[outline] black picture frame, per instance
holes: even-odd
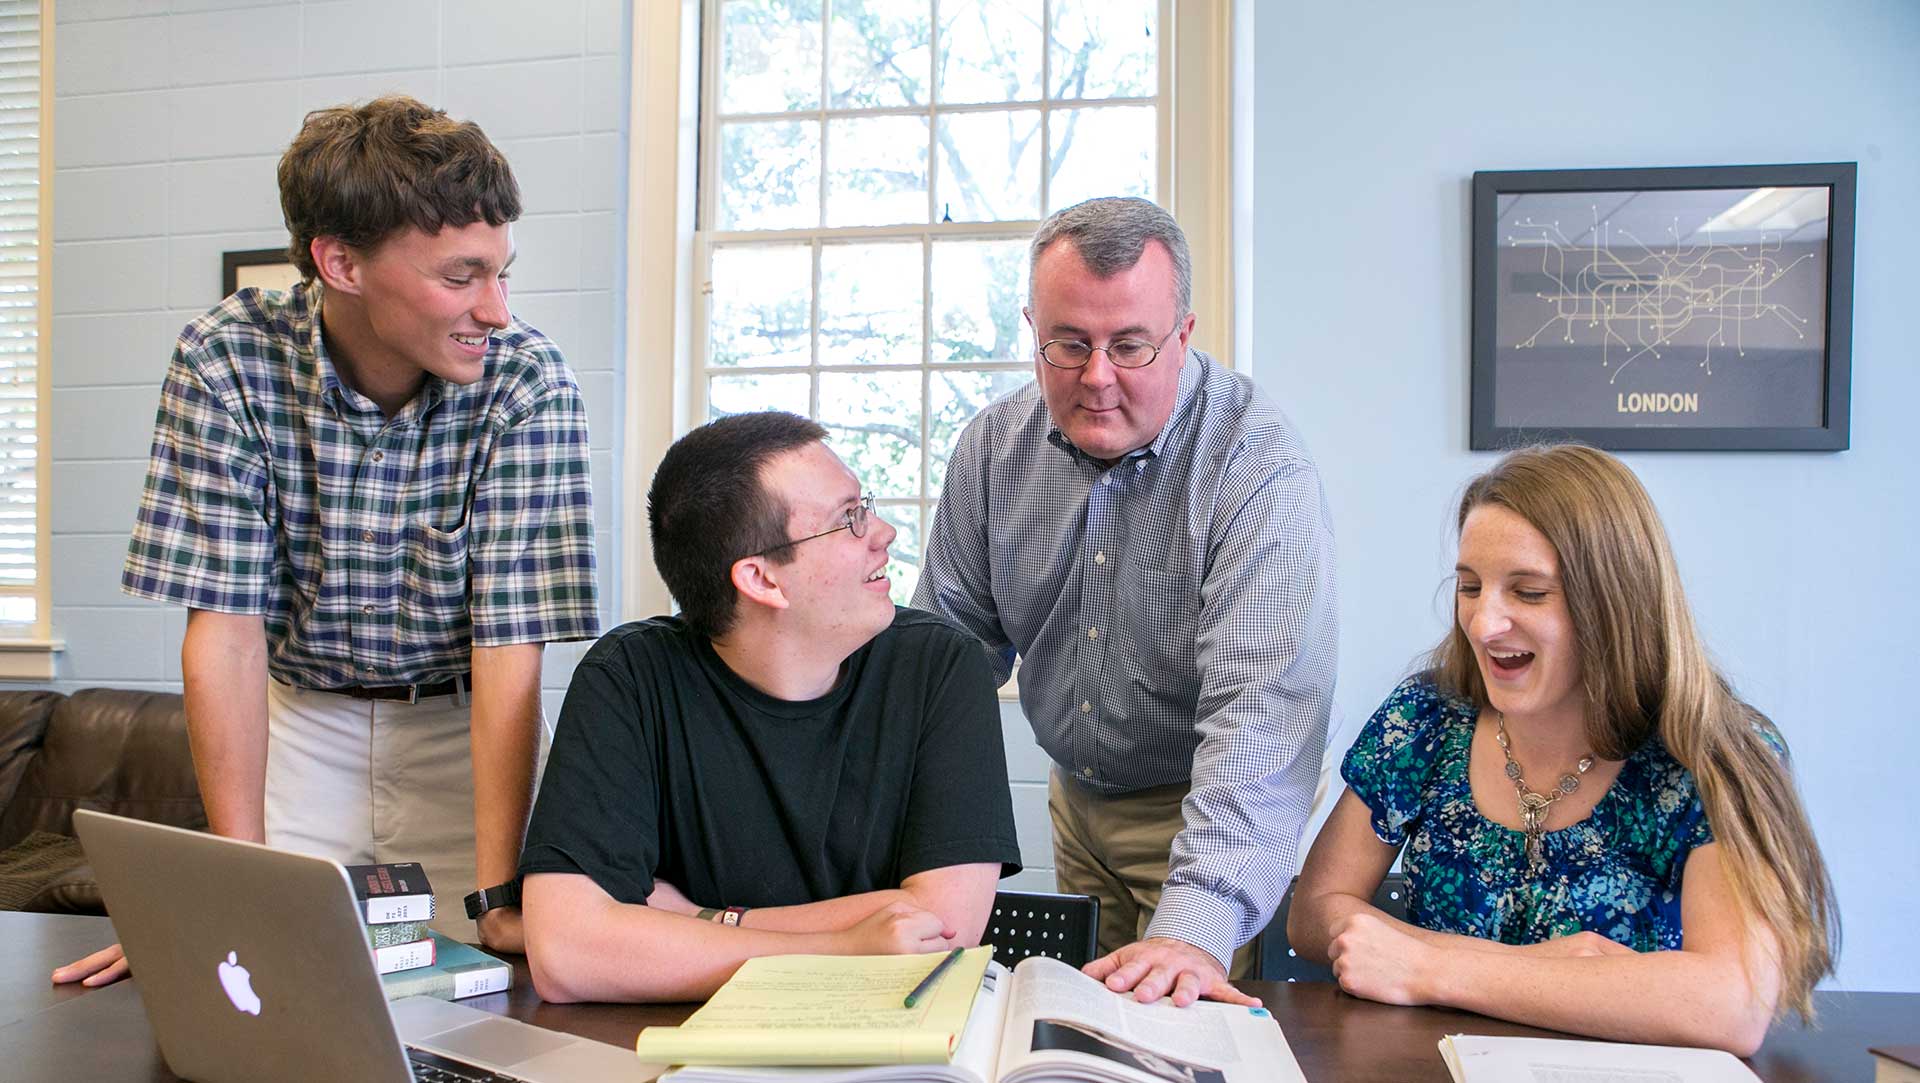
[[[1475,172],[1472,183],[1471,449],[1498,450],[1541,441],[1577,441],[1612,450],[1845,450],[1849,445],[1855,162],[1669,168]],[[1785,189],[1826,189],[1825,236],[1815,230],[1818,194]],[[1671,235],[1651,242],[1638,234],[1656,221]],[[1552,216],[1577,208],[1582,220],[1570,224]],[[1644,361],[1628,384],[1620,385],[1632,365]],[[1816,320],[1812,295],[1825,302]]]
[[[284,247],[277,248],[227,251],[222,253],[222,298],[230,296],[244,285],[259,284],[280,288],[299,278],[299,272],[288,258],[288,250]],[[243,277],[256,280],[243,282]]]

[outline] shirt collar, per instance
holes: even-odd
[[[1175,401],[1168,420],[1152,442],[1120,457],[1119,462],[1134,462],[1137,469],[1144,468],[1146,462],[1160,455],[1170,436],[1184,424],[1195,394],[1204,377],[1203,368],[1211,363],[1207,355],[1197,349],[1189,348],[1177,384]],[[1047,437],[1050,443],[1071,455],[1097,466],[1099,462],[1073,445],[1053,420],[1049,411],[1049,426]]]

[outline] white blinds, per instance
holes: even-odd
[[[0,0],[0,624],[34,624],[37,618],[34,588],[41,571],[37,540],[37,508],[39,437],[36,431],[39,375],[40,243],[41,106],[40,5],[38,0]]]

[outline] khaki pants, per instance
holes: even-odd
[[[1098,952],[1104,955],[1143,937],[1158,904],[1168,871],[1171,842],[1184,823],[1180,805],[1189,787],[1183,783],[1115,795],[1100,794],[1076,783],[1056,764],[1050,773],[1049,792],[1057,886],[1060,892],[1090,895],[1099,900]],[[1245,945],[1234,953],[1229,978],[1240,979],[1252,972],[1253,951]]]
[[[465,916],[464,897],[484,885],[477,884],[469,707],[451,695],[417,702],[371,701],[292,687],[268,680],[268,753],[265,798],[265,835],[270,846],[331,858],[343,864],[419,862],[436,892],[434,930],[463,941],[478,941],[476,925]],[[551,737],[542,719],[539,748],[543,761]]]

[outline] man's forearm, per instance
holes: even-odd
[[[798,933],[749,928],[732,928],[651,907],[615,902],[583,876],[560,874],[530,875],[525,888],[527,951],[536,989],[542,999],[557,1002],[590,1001],[635,1002],[705,1000],[747,959],[762,955],[790,953],[835,953],[844,950],[842,933]]]
[[[182,647],[184,699],[194,771],[213,834],[265,843],[264,801],[267,748],[266,688],[267,672],[264,627],[262,617],[191,610]]]
[[[462,892],[501,884],[515,877],[533,797],[541,715],[540,684],[542,644],[474,648],[471,717],[470,721],[477,884],[461,888]]]

